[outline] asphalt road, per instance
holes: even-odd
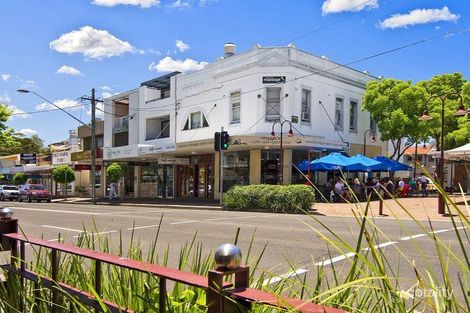
[[[251,259],[255,260],[267,243],[267,247],[258,268],[276,275],[292,273],[294,268],[300,272],[315,272],[316,265],[323,264],[326,269],[333,265],[337,268],[348,265],[351,260],[350,251],[338,251],[326,243],[321,234],[335,241],[333,233],[352,245],[356,242],[360,226],[354,218],[348,217],[311,216],[250,212],[243,212],[146,207],[79,204],[45,203],[27,203],[7,202],[0,205],[12,207],[22,230],[28,236],[55,241],[59,236],[72,244],[84,229],[110,236],[117,250],[119,242],[119,235],[122,234],[124,249],[128,249],[131,236],[142,244],[144,251],[148,251],[159,227],[160,220],[163,216],[157,247],[158,253],[163,256],[165,250],[169,248],[170,266],[176,266],[181,247],[192,240],[196,234],[196,241],[202,243],[204,254],[213,251],[221,244],[234,241],[238,228],[240,228],[239,245],[245,255],[253,237],[254,241]],[[434,243],[415,222],[385,217],[374,220],[378,228],[376,246],[383,250],[391,267],[395,270],[399,269],[401,277],[410,279],[410,284],[415,282],[413,269],[406,261],[415,260],[417,266],[426,266],[439,272],[439,262]],[[461,255],[454,227],[451,222],[432,222],[434,234],[460,257]],[[469,230],[459,229],[460,234]]]

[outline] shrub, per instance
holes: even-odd
[[[224,202],[225,206],[231,209],[246,210],[260,210],[272,212],[299,213],[309,211],[314,203],[315,197],[313,189],[305,185],[250,185],[248,186],[233,186],[224,196]]]
[[[20,185],[24,184],[27,180],[27,178],[25,174],[23,173],[17,173],[13,176],[13,180],[12,180],[15,185]]]
[[[111,163],[106,169],[107,180],[110,182],[117,182],[123,177],[124,173],[124,171],[122,167],[119,163]]]

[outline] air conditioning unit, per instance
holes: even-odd
[[[304,121],[310,121],[310,113],[307,113],[303,112],[302,114],[301,112],[301,120]]]

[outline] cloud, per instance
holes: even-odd
[[[17,132],[17,133],[21,133],[25,135],[27,137],[32,137],[33,135],[37,135],[38,133],[38,132],[32,129],[22,129],[18,131]]]
[[[74,76],[78,76],[83,75],[79,70],[73,67],[64,65],[65,66],[60,67],[57,71],[57,73],[62,74],[70,75]]]
[[[1,74],[1,76],[2,80],[6,82],[7,81],[8,81],[11,76],[10,74],[6,73],[5,74]]]
[[[185,43],[181,40],[176,39],[176,48],[181,52],[183,52],[191,48],[190,47],[189,45]]]
[[[401,27],[405,27],[420,24],[424,24],[441,21],[454,21],[458,20],[460,16],[452,13],[449,10],[445,5],[442,9],[417,9],[413,10],[406,14],[396,14],[386,19],[380,23],[380,28],[385,29],[390,28],[392,29]]]
[[[325,0],[322,6],[322,14],[337,13],[348,11],[357,12],[365,9],[372,8],[378,8],[378,0],[371,0],[367,2],[363,0]]]
[[[175,1],[175,2],[170,5],[169,6],[170,9],[182,9],[189,8],[191,7],[190,3],[184,1],[178,0]]]
[[[11,119],[17,118],[21,118],[25,119],[31,117],[31,114],[27,113],[21,109],[14,105],[8,105],[8,109],[12,111],[12,114]]]
[[[6,91],[3,91],[3,96],[1,93],[0,96],[0,103],[8,103],[12,100],[11,99],[9,95]]]
[[[155,70],[159,72],[167,72],[176,71],[183,72],[194,71],[202,69],[209,63],[205,62],[199,62],[188,58],[183,61],[181,60],[174,60],[168,56],[161,60],[156,65],[153,61],[149,66],[149,70]]]
[[[104,85],[105,86],[102,86],[99,88],[105,91],[112,91],[112,88],[108,86]]]
[[[92,3],[99,6],[111,7],[119,5],[124,5],[139,6],[142,8],[149,8],[153,6],[159,6],[161,1],[157,0],[94,0]]]
[[[21,85],[21,89],[39,89],[37,82],[33,80],[24,80]]]
[[[212,3],[214,3],[218,1],[219,0],[200,0],[199,2],[199,6],[204,7],[209,4]]]
[[[104,116],[104,103],[100,102],[97,102],[96,105],[95,115],[96,117],[100,117]],[[89,107],[86,114],[91,115],[91,108]],[[101,97],[102,99],[106,98],[105,93],[102,93]],[[111,96],[111,94],[108,95]]]
[[[97,30],[90,26],[85,26],[77,30],[76,30],[63,34],[57,39],[49,43],[50,48],[59,52],[68,54],[81,53],[87,58],[92,59],[101,59],[105,57],[109,57],[118,56],[127,53],[135,52],[136,50],[129,42],[120,40],[105,30]]]
[[[57,100],[53,102],[56,106],[46,102],[36,105],[36,110],[46,110],[57,109],[56,105],[57,106],[63,109],[80,110],[81,106],[81,105],[78,101],[66,98],[64,99]]]

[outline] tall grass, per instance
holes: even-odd
[[[400,204],[400,207],[433,244],[433,251],[424,251],[418,241],[410,240],[419,258],[413,259],[396,245],[383,249],[376,246],[385,240],[392,240],[381,230],[377,218],[371,215],[371,202],[350,205],[357,207],[355,237],[343,238],[315,215],[311,215],[311,220],[305,223],[324,243],[328,250],[328,258],[349,253],[349,257],[338,266],[334,263],[315,266],[322,261],[312,256],[311,273],[282,279],[275,283],[264,283],[277,275],[259,269],[267,244],[257,253],[253,248],[257,236],[254,232],[243,261],[251,267],[250,286],[270,291],[278,295],[289,296],[340,308],[350,312],[456,312],[470,312],[470,247],[468,205],[464,211],[441,190],[448,204],[447,208],[457,242],[456,246],[450,246],[433,232],[434,226],[431,221],[424,222],[415,218],[411,209]],[[107,265],[103,267],[102,298],[138,312],[157,312],[159,292],[158,278],[150,275]],[[165,265],[169,264],[170,247],[159,247],[159,227],[146,252],[142,242],[132,233],[128,250],[124,251],[125,241],[120,233],[117,246],[113,246],[111,237],[96,234],[96,226],[94,232],[83,232],[76,242],[77,246],[114,254],[127,258]],[[25,281],[25,289],[19,289],[18,280],[11,279],[9,283],[15,291],[16,299],[9,298],[6,288],[2,285],[0,290],[0,312],[50,312],[50,289]],[[96,294],[93,288],[94,264],[79,257],[62,254],[60,258],[60,268],[58,280],[88,292]],[[203,290],[176,283],[171,285],[168,294],[168,312],[206,312],[205,294]],[[203,243],[199,242],[196,235],[180,249],[177,267],[182,270],[204,275],[214,266],[212,253],[204,254]],[[28,267],[38,273],[50,276],[50,254],[45,249],[35,248],[33,260],[29,262]],[[57,304],[63,312],[94,312],[91,308],[84,306],[65,293],[61,293]],[[280,312],[277,308],[254,305],[252,312]],[[402,227],[404,234],[411,234],[403,220],[395,219],[396,223]],[[287,259],[286,264],[293,270],[299,267]],[[433,267],[431,259],[436,256],[438,268]],[[238,241],[239,235],[238,231],[234,237],[234,244]],[[399,262],[393,262],[388,258],[393,255]],[[399,203],[401,199],[393,199]]]

